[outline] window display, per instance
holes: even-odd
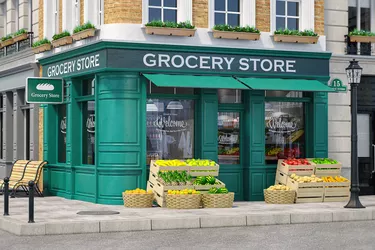
[[[160,99],[148,99],[146,107],[147,111],[147,164],[149,164],[151,160],[164,159],[186,159],[194,157],[194,100],[182,100]]]
[[[219,112],[218,115],[218,160],[219,164],[240,164],[240,118],[238,112]]]
[[[62,104],[57,106],[58,118],[58,162],[61,163],[66,163],[66,126],[67,108],[66,104]]]
[[[279,159],[292,158],[305,158],[305,139],[304,104],[297,102],[265,102],[265,141],[266,163],[273,164]]]
[[[86,102],[82,102],[82,123],[84,124],[82,134],[83,135],[82,142],[82,147],[83,157],[82,162],[83,164],[87,164],[94,165],[95,163],[95,101],[88,101]]]

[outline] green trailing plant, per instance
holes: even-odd
[[[349,33],[349,36],[375,36],[375,33],[373,32],[362,30],[355,29]]]
[[[164,22],[160,20],[154,20],[146,24],[145,25],[145,26],[150,27],[157,27],[174,28],[180,28],[191,29],[195,29],[195,26],[191,24],[191,22],[190,21],[180,22],[179,23],[168,21]]]
[[[13,34],[13,38],[14,37],[24,34],[28,34],[27,33],[26,29],[21,29],[19,30]]]
[[[301,31],[297,30],[283,29],[279,29],[274,32],[275,35],[283,35],[300,36],[312,36],[310,37],[318,36],[318,34],[311,30],[307,30]]]
[[[55,34],[52,38],[53,40],[57,40],[62,38],[67,37],[71,35],[70,32],[66,31],[61,32],[63,33]]]
[[[10,34],[8,35],[7,35],[1,38],[1,42],[2,40],[3,42],[9,40],[13,38],[14,37]]]
[[[32,47],[38,47],[45,44],[51,44],[51,42],[46,38],[43,39],[33,43]]]
[[[243,27],[241,26],[233,26],[225,24],[221,25],[216,25],[212,28],[215,30],[220,31],[239,32],[256,33],[258,33],[259,35],[260,31],[257,28],[249,26],[249,25]]]
[[[79,25],[74,28],[73,33],[73,34],[86,30],[91,29],[95,29],[95,26],[89,22],[85,23],[83,25]]]

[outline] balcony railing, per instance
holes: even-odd
[[[372,43],[364,43],[350,42],[350,37],[349,39],[348,35],[345,35],[345,53],[348,55],[364,55],[371,56],[373,50],[373,46]]]
[[[27,39],[20,41],[5,47],[0,48],[0,58],[3,58],[8,56],[13,55],[21,51],[23,51],[27,49],[32,47],[33,41],[33,32],[27,32],[28,36]]]

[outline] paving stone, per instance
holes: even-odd
[[[200,223],[202,228],[211,227],[225,227],[242,226],[246,226],[246,221],[247,219],[245,215],[228,215],[224,216],[202,216],[200,219]]]
[[[45,228],[45,232],[47,235],[62,234],[69,234],[88,233],[99,233],[99,223],[98,221],[94,222],[88,221],[76,221],[74,222],[70,221],[66,221],[64,222],[54,222],[46,223]]]
[[[143,219],[139,218],[141,219],[134,219],[118,220],[100,221],[100,232],[117,232],[136,231],[146,231],[151,230],[151,220],[149,219]]]
[[[183,229],[196,228],[200,228],[200,218],[198,217],[184,217],[182,218],[153,218],[151,222],[152,228],[152,230],[175,229]]]
[[[327,222],[331,222],[333,221],[332,216],[332,212],[314,212],[302,213],[298,212],[300,213],[291,213],[291,218],[290,220],[291,224],[304,223],[316,223]]]
[[[247,224],[248,226],[265,225],[273,225],[290,224],[291,220],[291,215],[287,213],[266,213],[264,214],[257,214],[247,215]]]
[[[347,209],[347,211],[337,211],[334,213],[333,214],[333,221],[355,221],[372,220],[373,218],[373,210],[367,209]]]

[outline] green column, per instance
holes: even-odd
[[[123,204],[121,194],[126,189],[145,188],[146,170],[146,83],[138,73],[126,73],[112,72],[97,75],[97,114],[96,118],[97,144],[97,202],[108,204]]]
[[[311,118],[310,123],[312,126],[309,131],[312,132],[312,136],[310,136],[312,144],[311,144],[309,155],[313,154],[312,157],[328,157],[328,94],[325,92],[315,92],[313,95],[313,102],[311,108],[310,114],[312,119]]]

